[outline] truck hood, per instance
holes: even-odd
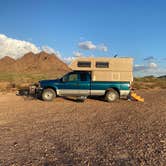
[[[39,83],[42,87],[42,85],[51,84],[60,83],[60,79],[55,79],[53,80],[43,80],[39,81]]]

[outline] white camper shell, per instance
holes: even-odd
[[[133,59],[131,58],[97,58],[89,57],[87,58],[78,58],[73,61],[69,66],[72,70],[77,71],[91,71],[92,73],[92,81],[121,81],[132,82],[133,80]]]

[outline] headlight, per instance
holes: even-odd
[[[33,85],[36,86],[38,89],[40,86],[40,82],[36,83]]]

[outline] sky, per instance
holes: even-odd
[[[52,52],[56,53],[59,57],[68,63],[77,56],[112,57],[117,54],[120,57],[134,57],[134,72],[136,76],[151,75],[162,75],[166,74],[166,4],[166,0],[84,0],[5,0],[0,0],[0,58],[1,58],[7,55],[14,58],[18,58],[28,51],[32,51],[36,53],[43,50],[51,53]]]

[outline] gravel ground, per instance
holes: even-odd
[[[15,166],[31,165],[36,166],[45,166],[64,165],[68,166],[72,165],[91,166],[103,165],[120,166],[138,166],[142,165],[159,166],[166,166],[166,90],[147,90],[137,92],[146,99],[144,103],[134,101],[120,100],[114,103],[109,103],[95,99],[88,99],[83,103],[77,102],[73,100],[58,98],[51,102],[45,102],[35,99],[29,97],[17,96],[13,93],[5,94],[0,94],[0,166],[10,165]]]

